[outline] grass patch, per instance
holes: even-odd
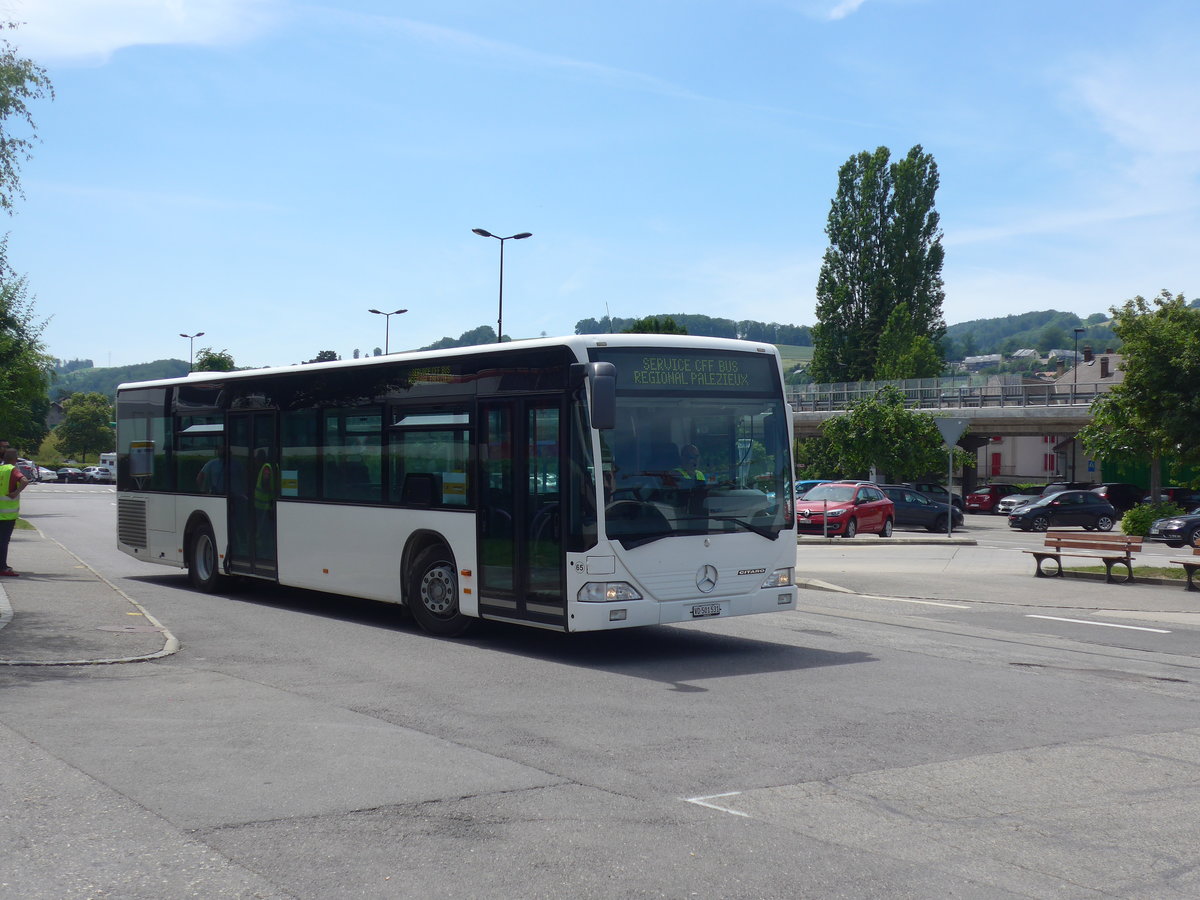
[[[1135,565],[1132,571],[1135,579],[1140,576],[1145,577],[1162,578],[1183,581],[1187,578],[1185,571],[1181,566],[1163,567],[1142,566]],[[1064,568],[1065,572],[1093,573],[1102,575],[1106,573],[1105,566],[1071,567]],[[1114,566],[1114,573],[1124,574],[1124,566]]]

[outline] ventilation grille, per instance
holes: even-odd
[[[147,529],[146,501],[132,498],[118,498],[118,539],[120,543],[138,549],[144,549],[148,548]]]

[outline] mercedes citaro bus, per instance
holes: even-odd
[[[585,335],[234,372],[196,372],[185,377],[121,385],[118,391],[118,544],[135,559],[185,569],[196,589],[212,592],[230,577],[262,579],[283,585],[405,605],[421,628],[438,635],[458,635],[479,618],[573,632],[688,621],[795,609],[795,528],[792,501],[791,419],[777,350],[770,345],[724,339],[654,335]]]

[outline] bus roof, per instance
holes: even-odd
[[[210,371],[192,372],[185,376],[119,384],[117,390],[247,378],[271,374],[311,372],[332,369],[349,369],[400,362],[428,362],[489,353],[503,353],[554,347],[570,348],[580,360],[587,360],[587,350],[597,347],[637,348],[646,347],[756,352],[778,356],[776,347],[768,343],[705,336],[650,334],[586,334],[512,341],[496,344],[473,345],[437,350],[406,351],[357,359],[229,371]]]

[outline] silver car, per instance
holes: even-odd
[[[1041,498],[1041,493],[1036,494],[1011,494],[1001,499],[996,505],[996,513],[1003,515],[1008,515],[1020,507],[1032,502]]]

